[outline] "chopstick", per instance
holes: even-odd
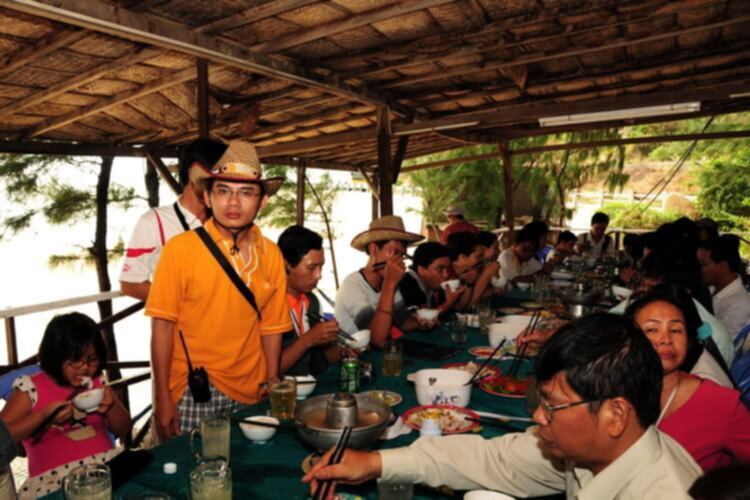
[[[320,294],[323,299],[329,304],[329,306],[335,309],[335,302],[329,297],[320,289],[316,287],[315,291],[319,294]]]
[[[295,427],[282,424],[277,424],[269,422],[250,420],[248,417],[247,419],[241,418],[231,417],[231,421],[237,423],[244,423],[252,425],[256,425],[262,427],[266,427],[280,429],[285,429],[289,430],[291,429],[295,429]]]
[[[373,265],[373,269],[376,270],[381,269],[387,265],[387,261],[381,261],[374,264]],[[410,260],[414,260],[412,256],[408,254],[403,254],[402,257]]]
[[[308,317],[316,323],[320,323],[326,321],[323,317],[316,313],[312,311],[307,311]],[[340,328],[337,333],[338,336],[343,338],[352,342],[356,342],[355,338]]]
[[[484,417],[492,419],[496,419],[501,421],[506,420],[513,421],[526,422],[528,423],[533,422],[533,418],[525,417],[520,417],[489,412],[474,410],[480,417]]]
[[[487,358],[485,360],[481,366],[477,369],[468,382],[463,385],[467,386],[472,384],[478,379],[480,374],[494,357],[501,347],[505,345],[508,339],[503,339]]]
[[[518,356],[514,359],[509,372],[508,376],[515,377],[523,361],[526,350],[528,346],[528,343],[524,343],[518,352]],[[538,310],[533,313],[527,329],[522,333],[521,338],[523,338],[531,334],[536,327],[541,317],[541,311]]]
[[[49,415],[44,419],[34,431],[31,436],[32,440],[32,443],[37,443],[41,438],[49,425],[60,412],[64,409],[66,405],[60,405]],[[75,398],[79,394],[89,389],[88,387],[82,386],[81,387],[77,387],[66,397],[65,401],[70,401]]]
[[[329,458],[327,466],[339,464],[342,459],[352,431],[352,427],[344,427],[343,431],[339,438],[332,454]],[[313,498],[316,500],[325,500],[327,497],[332,484],[332,480],[327,480],[320,483],[313,494]]]
[[[523,422],[528,423],[531,419],[523,419],[520,417],[510,417],[499,419],[479,419],[467,416],[463,417],[467,421],[475,422],[486,426],[499,427],[505,428],[508,423],[515,422]]]

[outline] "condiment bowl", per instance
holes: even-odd
[[[257,425],[253,425],[252,423],[242,422],[239,425],[242,432],[246,438],[258,444],[264,444],[274,436],[276,432],[276,428]],[[253,416],[248,418],[245,420],[255,421],[279,425],[280,423],[278,419],[268,416]]]

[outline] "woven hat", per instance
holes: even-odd
[[[361,251],[365,251],[369,243],[383,241],[394,240],[398,240],[406,242],[407,246],[423,239],[421,235],[405,231],[403,220],[398,216],[384,216],[372,221],[369,226],[369,229],[355,236],[351,243],[352,247]]]
[[[191,169],[191,178],[196,182],[205,182],[211,179],[219,179],[234,182],[242,182],[262,184],[266,195],[270,196],[276,193],[284,182],[284,177],[262,178],[262,167],[255,148],[252,143],[240,140],[229,141],[225,152],[210,170],[199,168]]]
[[[463,208],[455,205],[454,205],[447,208],[444,213],[447,216],[464,216],[465,212]]]

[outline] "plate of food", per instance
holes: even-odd
[[[486,393],[502,397],[521,399],[526,397],[526,392],[528,385],[528,380],[504,375],[484,380],[479,383],[479,388]]]
[[[361,393],[361,395],[375,399],[383,402],[392,407],[393,407],[399,404],[403,401],[403,397],[399,394],[395,392],[387,390],[372,390]]]
[[[462,363],[451,363],[443,365],[442,368],[455,369],[467,371],[473,374],[480,368],[481,364],[475,363],[472,361],[468,362]],[[499,368],[492,366],[486,366],[482,369],[481,378],[491,377],[495,377],[501,374],[501,372]],[[485,357],[489,356],[490,352]]]
[[[430,405],[428,406],[419,406],[411,408],[402,415],[402,419],[406,425],[416,430],[420,429],[423,418],[434,418],[440,421],[441,428],[444,435],[462,433],[472,431],[481,425],[477,422],[468,420],[464,417],[469,417],[479,420],[479,415],[473,411],[466,408],[450,405]]]
[[[526,310],[522,307],[516,307],[510,306],[508,307],[503,307],[498,309],[499,312],[506,315],[511,315],[520,314],[524,312]]]
[[[538,310],[536,309],[541,309],[543,307],[540,303],[532,301],[527,301],[529,302],[523,302],[519,305],[525,309]]]
[[[485,359],[489,357],[496,348],[489,346],[477,346],[479,347],[474,347],[468,350],[469,354],[470,354],[479,359]],[[494,359],[501,359],[505,354],[504,348],[500,348],[493,358]]]
[[[537,356],[541,347],[530,343],[524,352],[524,358],[527,359]],[[508,345],[502,350],[504,356],[518,356],[518,346],[514,343]]]

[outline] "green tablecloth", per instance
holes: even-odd
[[[238,499],[292,499],[309,497],[307,486],[301,483],[301,463],[313,450],[306,447],[294,432],[279,430],[273,439],[264,445],[256,445],[243,436],[237,424],[232,424],[230,462],[233,478],[233,498]],[[146,469],[136,475],[114,493],[116,499],[126,499],[150,492],[164,492],[176,498],[188,498],[188,473],[195,465],[187,437],[183,435],[153,449],[154,460]],[[438,366],[445,363],[467,361],[473,359],[465,350],[453,358],[437,363],[405,357],[403,370],[399,377],[383,377],[381,370],[381,356],[379,352],[368,352],[362,357],[373,363],[373,383],[361,390],[377,388],[393,390],[403,396],[404,401],[393,409],[400,414],[417,404],[414,385],[406,380],[406,375],[419,369]],[[487,394],[475,387],[472,392],[470,409],[527,417],[524,400],[503,398]],[[448,327],[441,327],[431,332],[411,333],[409,337],[418,340],[466,349],[481,345],[488,345],[488,339],[475,328],[470,329],[467,343],[458,345],[450,341]],[[341,486],[338,491],[354,493],[369,498],[377,498],[376,485],[372,482],[358,487]],[[380,441],[375,449],[396,447],[408,445],[418,437],[418,432],[413,432],[390,441]],[[448,498],[431,488],[416,486],[415,498]],[[335,364],[317,378],[321,381],[338,381],[339,366]],[[259,403],[242,412],[238,416],[266,414],[267,403]],[[503,428],[487,427],[480,431],[484,437],[493,437],[507,432]],[[177,474],[169,475],[162,472],[165,462],[176,462]],[[335,390],[335,386],[319,384],[313,395],[329,393]],[[502,301],[506,306],[514,300],[528,298],[519,294],[504,297]],[[523,424],[509,424],[508,431],[525,429]],[[63,497],[58,493],[48,497],[58,499]]]

